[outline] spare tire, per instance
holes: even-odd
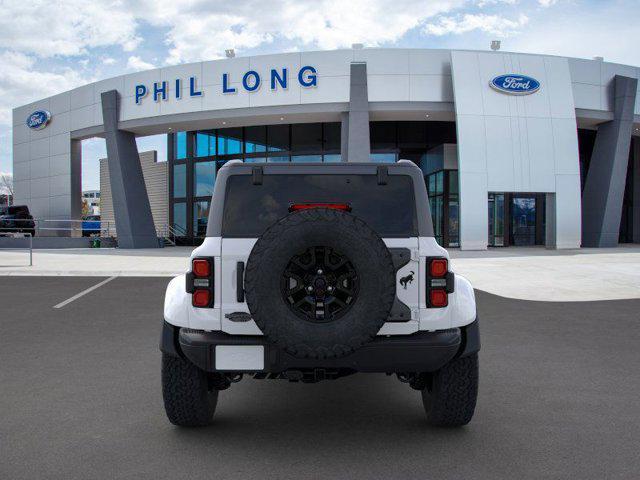
[[[312,208],[291,213],[268,228],[255,244],[248,259],[244,283],[247,303],[253,319],[269,341],[298,358],[329,358],[347,355],[374,338],[388,317],[395,297],[395,274],[391,254],[382,240],[364,221],[344,211],[326,208]]]

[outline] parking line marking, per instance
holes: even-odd
[[[118,277],[116,276],[112,276],[102,281],[95,285],[84,290],[73,296],[54,306],[53,308],[58,309],[63,307],[89,293],[104,285]]]

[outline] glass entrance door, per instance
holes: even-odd
[[[517,246],[528,246],[536,244],[536,216],[537,212],[536,205],[536,196],[526,196],[514,195],[511,200],[511,230],[511,244]]]
[[[505,193],[489,193],[488,202],[488,224],[489,228],[488,235],[488,246],[505,246],[505,234],[504,224],[505,212]]]

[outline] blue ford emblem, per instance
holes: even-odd
[[[39,130],[45,128],[51,119],[51,113],[45,110],[38,110],[29,115],[27,119],[26,124],[30,129]]]
[[[514,95],[526,95],[534,93],[540,89],[540,82],[533,78],[524,75],[514,74],[507,74],[505,75],[501,75],[494,78],[490,81],[490,86],[494,89],[501,92]]]

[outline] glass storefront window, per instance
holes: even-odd
[[[266,126],[252,126],[245,128],[245,153],[258,153],[266,151]]]
[[[442,194],[444,191],[444,171],[439,171],[435,176],[436,180],[435,185],[436,190],[435,191],[436,194]]]
[[[489,230],[488,235],[488,242],[489,246],[504,246],[504,212],[505,214],[504,194],[493,193],[489,193],[488,198],[488,226]]]
[[[272,152],[275,151],[285,151],[289,150],[289,125],[267,125],[267,131],[268,151]]]
[[[175,208],[181,210],[175,217],[182,223],[187,219],[189,236],[197,232],[197,225],[192,222],[196,204],[212,195],[218,168],[232,159],[239,159],[246,163],[333,162],[342,162],[341,143],[342,123],[338,122],[319,123],[262,125],[173,133],[170,137],[170,170],[173,175],[171,179],[171,207],[173,213],[173,204],[186,204]],[[455,123],[423,121],[412,122],[396,121],[370,122],[371,152],[370,161],[384,164],[394,163],[400,158],[405,158],[421,166],[427,183],[430,198],[434,198],[434,208],[439,204],[443,205],[440,214],[434,213],[434,221],[440,222],[439,238],[453,247],[459,241],[458,172],[442,170],[442,143],[455,143]],[[439,153],[435,163],[428,158],[431,153]],[[182,215],[182,208],[186,208],[186,215]],[[443,198],[435,200],[438,195]]]
[[[427,126],[428,122],[414,121],[402,121],[398,123],[398,146],[401,148],[418,148],[422,149],[427,147]]]
[[[459,187],[458,186],[458,171],[456,170],[450,170],[449,173],[449,191],[450,195],[454,195],[453,194],[457,195]]]
[[[185,159],[187,156],[187,132],[177,132],[175,135],[175,159]]]
[[[208,161],[204,162],[198,162],[194,163],[194,196],[198,197],[201,196],[209,196],[213,194],[216,170],[214,161]]]
[[[325,151],[334,151],[339,152],[341,148],[341,123],[326,123],[323,125],[324,137],[323,147]]]
[[[291,150],[300,152],[313,151],[322,151],[322,124],[318,123],[310,123],[308,124],[293,124],[291,134]]]
[[[186,182],[187,178],[186,169],[187,165],[183,163],[174,165],[173,170],[173,194],[174,198],[181,198],[186,197]]]
[[[195,146],[195,157],[202,157],[211,156],[215,155],[215,131],[204,131],[202,132],[197,132],[195,138],[196,143]]]
[[[395,153],[373,153],[369,155],[372,162],[381,163],[394,163],[396,162],[397,154]]]
[[[269,157],[267,158],[267,162],[274,163],[288,163],[290,160],[289,156],[272,156],[274,157]]]
[[[194,202],[193,215],[193,232],[194,236],[198,237],[202,237],[206,236],[206,230],[207,226],[210,207],[210,202],[206,201],[200,201]]]
[[[238,154],[242,153],[242,128],[229,128],[218,130],[218,155],[225,155]]]
[[[456,196],[456,199],[451,199],[450,197],[448,208],[449,216],[448,214],[449,230],[449,247],[459,247],[459,203]]]
[[[187,235],[187,217],[186,202],[173,203],[173,226],[176,230],[178,234]]]
[[[396,122],[370,122],[370,133],[371,149],[375,150],[392,149],[397,148],[396,127]]]
[[[318,162],[322,162],[322,155],[294,155],[290,158],[292,162],[302,162],[307,163]]]

